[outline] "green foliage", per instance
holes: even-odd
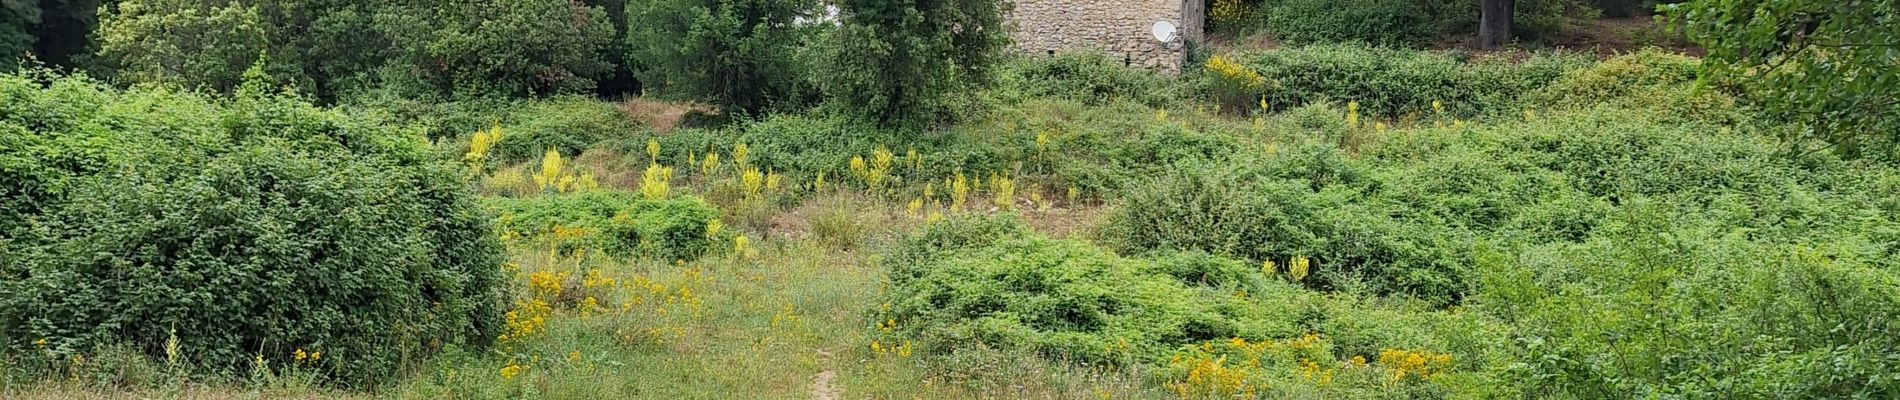
[[[1370,44],[1398,46],[1420,46],[1455,33],[1475,28],[1478,17],[1477,1],[1356,0],[1346,1],[1316,0],[1284,0],[1263,9],[1267,26],[1276,39],[1294,44],[1327,43],[1354,41]]]
[[[1323,100],[1359,102],[1362,113],[1374,116],[1397,116],[1409,113],[1431,113],[1434,100],[1440,102],[1446,111],[1454,116],[1469,117],[1491,114],[1507,114],[1517,109],[1519,96],[1541,88],[1572,70],[1584,67],[1585,62],[1580,57],[1568,55],[1539,55],[1519,63],[1500,60],[1465,62],[1444,53],[1408,51],[1349,45],[1321,45],[1270,51],[1243,58],[1244,62],[1279,86],[1267,93],[1267,100],[1272,107],[1289,107]]]
[[[236,90],[248,68],[270,57],[273,22],[266,19],[260,6],[234,2],[208,2],[200,0],[127,0],[118,5],[115,13],[107,14],[98,33],[102,43],[101,55],[114,64],[120,77],[131,82],[161,82],[228,93]],[[295,69],[296,59],[281,54],[267,68],[276,72]]]
[[[1441,0],[1356,0],[1342,1],[1320,0],[1281,0],[1262,7],[1267,29],[1279,40],[1295,44],[1311,44],[1349,42],[1386,46],[1418,47],[1440,42],[1448,38],[1475,32],[1479,21],[1479,3],[1475,1]],[[1594,18],[1594,9],[1589,9],[1576,0],[1517,0],[1514,9],[1514,33],[1521,38],[1534,40],[1547,38],[1562,32],[1568,20]]]
[[[968,88],[986,86],[1008,40],[1003,23],[1006,4],[996,0],[919,1],[915,0],[840,0],[842,24],[826,37],[819,50],[820,67],[815,77],[835,110],[876,126],[916,129],[933,127],[941,117],[937,112],[946,106],[949,98]]]
[[[1099,52],[1079,51],[1060,53],[1053,57],[1023,57],[1004,64],[1000,76],[999,91],[1007,91],[1029,97],[1049,97],[1073,100],[1089,105],[1101,105],[1115,100],[1124,99],[1153,107],[1165,107],[1179,99],[1177,87],[1168,78],[1147,70],[1129,67],[1109,58],[1106,54]]]
[[[1729,1],[1697,0],[1667,7],[1668,14],[1692,41],[1708,49],[1708,62],[1703,64],[1711,82],[1741,94],[1741,98],[1773,119],[1795,123],[1795,127],[1781,133],[1796,149],[1805,150],[1816,142],[1844,156],[1900,161],[1900,119],[1894,111],[1900,102],[1900,68],[1895,68],[1895,46],[1900,45],[1900,2],[1889,0],[1855,1],[1776,1],[1754,0]]]
[[[0,91],[10,104],[0,114],[0,194],[8,198],[0,259],[0,354],[49,355],[46,366],[104,347],[124,345],[183,370],[207,373],[241,373],[259,356],[275,365],[291,365],[293,348],[325,352],[326,358],[302,364],[332,381],[352,386],[388,382],[399,370],[447,345],[483,345],[501,331],[500,246],[466,185],[459,164],[438,159],[416,138],[290,98],[253,92],[227,102],[161,90],[116,91],[82,78],[0,75]],[[165,344],[172,339],[183,352],[168,361]]]
[[[1538,108],[1589,108],[1604,104],[1639,113],[1651,113],[1672,121],[1696,120],[1733,123],[1743,119],[1730,96],[1714,91],[1695,88],[1701,63],[1698,59],[1649,48],[1635,53],[1620,55],[1603,61],[1589,68],[1572,71],[1549,85],[1527,96],[1526,102]]]
[[[1479,268],[1485,277],[1480,302],[1522,329],[1515,334],[1527,363],[1508,371],[1510,379],[1521,380],[1527,397],[1547,397],[1558,394],[1579,398],[1648,396],[1661,393],[1700,398],[1726,397],[1879,398],[1900,395],[1900,382],[1893,377],[1900,364],[1888,351],[1895,346],[1895,304],[1900,302],[1900,283],[1893,279],[1891,258],[1865,259],[1866,245],[1843,241],[1814,245],[1764,243],[1692,215],[1672,211],[1660,203],[1644,201],[1617,215],[1600,235],[1584,242],[1540,245],[1510,255],[1492,249],[1481,253]]]
[[[901,334],[921,341],[923,350],[943,354],[980,345],[1005,350],[1028,350],[1080,361],[1101,363],[1157,359],[1174,344],[1226,337],[1234,333],[1232,323],[1220,317],[1211,304],[1198,301],[1195,292],[1175,279],[1157,273],[1149,262],[1121,258],[1081,242],[1043,238],[1028,232],[1014,218],[959,218],[932,225],[900,244],[884,262],[890,272],[889,308],[879,312],[878,317],[894,321]]]
[[[391,39],[398,62],[383,68],[396,68],[427,91],[452,98],[493,95],[521,97],[525,96],[591,92],[596,80],[613,69],[613,63],[604,59],[604,53],[614,39],[615,28],[603,10],[572,1],[542,0],[519,2],[499,2],[491,0],[458,0],[454,1],[427,1],[392,6],[379,15],[376,23]]]
[[[31,50],[36,41],[35,29],[41,22],[41,10],[38,2],[20,1],[0,2],[0,71],[11,71],[16,67],[16,63]]]
[[[647,0],[635,2],[628,7],[628,64],[640,66],[638,76],[663,95],[706,100],[733,111],[744,113],[762,112],[768,107],[801,100],[806,84],[796,53],[805,43],[814,25],[799,20],[813,15],[817,3],[809,0]]]
[[[619,257],[651,257],[664,260],[693,260],[715,249],[714,243],[722,243],[732,235],[731,230],[710,236],[707,227],[718,218],[719,212],[700,198],[685,196],[659,200],[645,199],[639,193],[603,190],[532,198],[489,198],[485,205],[501,214],[501,229],[531,240],[571,240],[571,238],[557,238],[556,228],[579,230],[584,242],[567,242],[560,245],[571,247],[585,244]]]
[[[99,31],[102,59],[129,81],[170,83],[225,92],[234,91],[246,68],[266,59],[266,71],[305,92],[327,100],[372,91],[392,91],[403,97],[456,98],[498,95],[521,96],[589,92],[595,81],[613,68],[603,53],[615,40],[612,22],[601,9],[563,0],[541,0],[503,3],[490,0],[367,2],[344,0],[302,0],[254,4],[224,0],[125,0],[104,19]]]

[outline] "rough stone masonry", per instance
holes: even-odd
[[[1205,16],[1203,0],[1015,0],[1009,19],[1014,50],[1033,56],[1043,56],[1075,50],[1099,50],[1127,64],[1172,74],[1180,72],[1184,56],[1182,41],[1200,41]],[[1151,28],[1156,21],[1169,21],[1178,26],[1182,38],[1171,44],[1164,45],[1153,38]]]

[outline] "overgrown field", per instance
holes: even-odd
[[[1011,61],[940,130],[898,131],[832,112],[781,113],[727,121],[678,118],[690,106],[639,99],[615,103],[581,97],[440,102],[369,99],[324,107],[273,86],[259,69],[229,98],[155,86],[118,88],[87,78],[29,69],[0,79],[0,398],[372,397],[377,398],[1900,398],[1900,169],[1886,161],[1791,148],[1783,129],[1722,92],[1698,88],[1701,60],[1652,49],[1601,60],[1555,52],[1504,60],[1342,44],[1219,55],[1180,77],[1155,76],[1090,53]]]

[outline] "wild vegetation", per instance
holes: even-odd
[[[120,0],[101,7],[93,43],[69,44],[70,1],[0,9],[0,51],[34,55],[0,78],[0,397],[11,398],[1486,398],[1900,398],[1900,157],[1886,100],[1900,97],[1880,42],[1895,31],[1888,2],[1518,2],[1520,39],[1553,44],[1580,20],[1656,10],[1709,57],[1645,47],[1606,55],[1545,46],[1500,53],[1423,49],[1476,28],[1478,7],[1454,2],[1210,1],[1215,34],[1263,33],[1282,43],[1266,48],[1197,45],[1179,76],[1134,69],[1104,54],[1010,55],[998,2],[835,2],[731,0],[436,2]]]

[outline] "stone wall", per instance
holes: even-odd
[[[1014,50],[1033,56],[1041,56],[1073,50],[1090,49],[1103,51],[1113,58],[1127,61],[1131,65],[1173,74],[1180,71],[1183,58],[1182,40],[1200,40],[1200,27],[1204,18],[1200,0],[1016,0],[1009,16]],[[1167,45],[1156,42],[1151,33],[1152,24],[1164,20],[1174,22],[1181,30],[1182,39]]]

